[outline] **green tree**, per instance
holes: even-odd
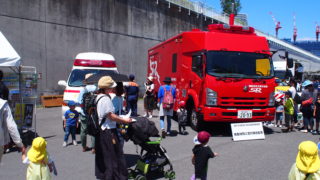
[[[241,7],[240,0],[220,0],[221,7],[223,11],[223,13],[228,14],[228,15],[232,13],[233,12],[236,16],[238,13],[241,9]],[[234,3],[234,11],[232,11],[232,3]]]

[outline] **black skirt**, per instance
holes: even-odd
[[[128,175],[126,163],[125,158],[123,152],[123,150],[120,145],[119,140],[116,129],[104,129],[106,130],[100,132],[98,136],[96,136],[95,141],[96,141],[95,146],[96,153],[95,160],[95,175],[97,179],[112,180],[126,180],[128,179]]]
[[[146,96],[144,99],[144,105],[145,109],[150,111],[154,109],[155,109],[155,100],[154,96]]]

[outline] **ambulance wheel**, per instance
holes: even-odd
[[[135,178],[135,180],[146,180],[146,177],[142,175],[137,175]]]
[[[202,128],[203,121],[200,115],[193,109],[192,110],[190,117],[190,124],[192,129],[196,131],[201,131],[203,127]]]

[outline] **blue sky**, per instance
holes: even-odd
[[[298,32],[297,40],[315,40],[316,36],[315,34],[316,26],[315,21],[320,25],[320,0],[240,0],[242,8],[239,13],[247,14],[248,20],[249,25],[266,33],[270,34],[275,35],[275,26],[271,16],[268,12],[271,12],[277,20],[281,22],[282,29],[279,30],[279,38],[292,38],[293,34],[293,13],[296,17],[296,25]],[[203,2],[214,8],[217,11],[221,13],[220,0],[200,0],[198,1]]]

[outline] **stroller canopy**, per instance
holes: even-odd
[[[157,128],[156,127],[154,122],[145,117],[137,117],[135,118],[137,121],[133,123],[129,126],[127,134],[130,139],[135,143],[133,144],[139,144],[139,145],[148,141],[150,137],[159,137],[159,132]]]

